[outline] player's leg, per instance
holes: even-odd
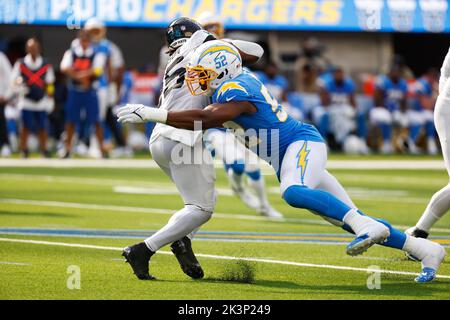
[[[389,235],[389,228],[369,217],[360,214],[360,212],[343,202],[327,191],[316,189],[322,180],[325,173],[325,169],[327,158],[327,151],[325,143],[302,141],[298,141],[291,144],[288,148],[282,161],[280,174],[281,188],[281,192],[285,201],[293,207],[307,209],[326,218],[339,221],[349,226],[353,230],[357,237],[347,248],[347,252],[350,256],[362,253],[376,243],[380,243],[386,240]]]
[[[236,141],[236,148],[241,150],[237,153],[244,155],[245,171],[247,177],[248,185],[253,192],[256,196],[258,200],[259,204],[259,208],[257,208],[258,213],[259,213],[270,218],[279,219],[283,218],[283,215],[272,207],[269,202],[266,191],[264,178],[261,172],[260,161],[258,157],[255,153],[248,149],[240,142]]]
[[[424,113],[422,111],[410,110],[407,113],[408,120],[409,124],[409,133],[408,142],[409,152],[413,154],[416,154],[420,153],[420,150],[416,143],[417,143],[418,138],[423,127],[424,127],[425,123]]]
[[[28,158],[29,154],[28,145],[27,147],[29,133],[33,126],[33,118],[32,111],[27,110],[23,109],[21,112],[22,124],[20,134],[20,148],[22,155],[23,158]]]
[[[434,121],[434,114],[432,110],[424,110],[423,113],[424,113],[425,123],[425,132],[427,140],[427,153],[431,155],[435,155],[438,154],[438,148],[436,144],[436,131]]]
[[[47,149],[48,132],[47,129],[48,127],[47,122],[48,124],[47,112],[43,111],[39,111],[37,112],[36,113],[36,120],[38,132],[38,136],[40,148],[41,153],[43,157],[47,158],[51,157]]]
[[[95,129],[95,134],[99,148],[104,158],[106,154],[104,147],[103,138],[102,118],[101,112],[99,103],[99,99],[96,91],[92,89],[86,95],[87,102],[86,115],[87,123],[89,128],[92,128],[93,125]]]
[[[414,255],[417,259],[422,261],[423,268],[426,272],[418,278],[418,281],[423,282],[427,282],[432,280],[445,252],[441,246],[430,241],[413,239],[408,235],[390,225],[387,221],[375,219],[389,228],[389,237],[381,245],[405,251],[410,255]],[[350,207],[357,210],[357,208],[341,184],[337,180],[336,178],[326,171],[325,171],[318,186],[319,189],[325,190],[331,193]],[[331,223],[344,229],[349,232],[354,233],[350,226],[338,220],[327,218],[326,219]]]
[[[434,194],[423,214],[416,226],[408,230],[408,233],[420,237],[427,237],[432,227],[450,208],[450,184],[449,184]],[[450,130],[447,128],[450,128],[450,80],[447,81],[444,87],[444,91],[440,93],[436,103],[434,119],[436,129],[440,139],[443,156],[448,173],[450,177]]]
[[[139,278],[146,279],[152,278],[148,273],[148,261],[153,254],[163,246],[172,243],[171,248],[178,260],[183,271],[192,278],[203,278],[203,271],[192,250],[191,239],[194,233],[211,218],[215,204],[215,173],[212,160],[208,163],[192,164],[179,164],[173,162],[173,150],[180,147],[185,152],[191,152],[191,160],[201,148],[195,150],[171,140],[161,137],[151,144],[151,152],[154,159],[163,170],[173,180],[185,203],[184,208],[175,213],[164,227],[144,241],[145,247],[140,244],[126,248],[124,253]],[[133,256],[133,251],[141,252]],[[142,259],[135,258],[135,256],[145,257]],[[135,265],[133,259],[138,259]],[[179,152],[179,148],[174,152]]]
[[[62,158],[69,158],[72,150],[72,145],[76,127],[80,122],[80,109],[83,105],[82,93],[77,91],[73,89],[68,89],[68,95],[65,107],[65,113],[66,123],[65,128],[66,134],[65,147],[65,151],[59,156]]]
[[[386,108],[380,107],[376,107],[371,110],[369,114],[370,122],[374,125],[380,129],[382,136],[382,141],[381,152],[385,154],[392,153],[393,150],[392,145],[392,114]]]
[[[231,133],[224,130],[210,129],[204,135],[204,140],[211,150],[213,148],[215,156],[223,161],[225,171],[229,180],[232,191],[249,207],[253,209],[257,209],[260,208],[261,204],[256,197],[249,193],[245,185],[244,181],[246,169],[244,146],[238,142],[235,136]]]

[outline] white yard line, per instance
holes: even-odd
[[[4,261],[0,261],[0,265],[7,265],[22,266],[28,266],[32,264],[26,263],[12,262]]]
[[[388,274],[415,276],[418,274],[414,272],[387,270],[382,269],[378,270],[367,268],[362,268],[346,266],[342,266],[322,264],[303,263],[281,260],[276,260],[259,258],[226,256],[206,254],[198,253],[200,254],[195,254],[199,257],[224,260],[241,260],[253,262],[272,264],[288,265],[300,267],[315,268],[350,271],[367,272],[378,272]],[[41,245],[58,246],[103,250],[120,251],[124,249],[119,247],[102,246],[82,244],[57,242],[43,241],[20,239],[4,238],[0,238],[0,241],[4,242],[21,243]],[[450,279],[450,275],[437,275],[437,278],[446,279]],[[166,251],[158,251],[158,253],[169,255],[173,253]]]
[[[127,212],[169,215],[174,214],[177,210],[154,208],[149,208],[126,206],[104,205],[93,204],[75,203],[69,202],[47,201],[17,199],[16,199],[0,198],[0,203],[4,203],[22,205],[40,206],[61,207],[81,209],[102,210],[107,210],[123,212]],[[222,213],[214,213],[214,217],[218,218],[229,219],[265,221],[270,221],[265,217],[261,216],[245,215]],[[298,220],[306,223],[314,220],[304,219],[306,220]]]

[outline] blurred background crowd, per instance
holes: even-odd
[[[1,158],[19,154],[26,159],[32,153],[39,153],[44,157],[132,157],[134,153],[146,149],[153,125],[123,127],[116,122],[115,111],[125,103],[140,103],[150,106],[157,107],[167,55],[164,48],[164,29],[155,29],[106,27],[104,22],[96,18],[91,18],[82,23],[77,30],[68,30],[64,27],[26,27],[11,25],[0,25],[0,144]],[[439,67],[450,43],[443,34],[424,35],[375,33],[350,33],[233,30],[225,35],[225,25],[213,13],[204,13],[198,19],[221,36],[257,41],[265,48],[266,54],[252,69],[275,97],[294,118],[316,125],[329,144],[332,151],[353,154],[383,153],[422,154],[438,154],[439,147],[433,122],[433,109],[438,93]]]

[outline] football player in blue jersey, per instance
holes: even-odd
[[[401,68],[397,66],[393,66],[388,75],[382,75],[376,80],[375,103],[376,107],[371,110],[369,116],[371,122],[380,128],[382,135],[383,143],[380,151],[385,154],[393,153],[392,142],[392,129],[394,124],[398,124],[402,127],[407,127],[407,119],[406,115],[408,86],[405,79],[401,77]]]
[[[105,129],[105,134],[112,134],[116,144],[116,149],[110,154],[115,157],[132,154],[131,148],[127,147],[124,135],[120,127],[116,122],[116,118],[113,113],[113,109],[119,102],[121,87],[125,70],[125,61],[121,49],[113,42],[107,38],[107,28],[103,21],[93,17],[86,21],[84,28],[91,36],[95,50],[102,53],[106,56],[105,71],[99,79],[99,86],[97,90],[98,94],[100,119],[104,124]]]
[[[372,218],[362,213],[355,205],[339,182],[326,170],[327,148],[323,139],[315,127],[295,120],[288,115],[256,76],[243,70],[241,57],[238,51],[231,45],[219,40],[213,40],[205,43],[196,49],[187,68],[186,82],[193,95],[207,95],[212,97],[212,104],[203,109],[174,111],[162,110],[139,105],[127,105],[118,112],[119,121],[123,123],[136,123],[149,121],[164,123],[171,126],[191,130],[200,130],[224,126],[234,128],[246,137],[245,141],[254,141],[253,150],[274,167],[281,184],[281,195],[291,207],[306,209],[356,235],[355,239],[347,246],[346,253],[352,256],[361,254],[376,244],[403,250],[413,255],[422,261],[422,273],[416,278],[416,282],[429,282],[435,278],[436,272],[446,253],[442,246],[429,240],[411,237],[391,226],[388,222]]]
[[[412,85],[412,95],[413,97],[411,107],[408,111],[409,129],[409,133],[408,146],[411,153],[416,154],[420,152],[419,148],[416,144],[422,128],[424,128],[427,141],[427,152],[433,155],[438,153],[438,149],[435,141],[436,135],[436,131],[434,126],[433,113],[434,106],[436,102],[436,98],[434,87],[438,87],[439,73],[436,69],[431,68],[420,78]]]
[[[340,67],[335,67],[332,71],[321,77],[318,81],[318,85],[320,89],[321,105],[313,109],[313,116],[314,122],[318,127],[320,133],[327,139],[330,132],[338,144],[343,147],[348,137],[354,132],[358,135],[357,142],[358,147],[357,151],[364,154],[368,153],[368,148],[366,144],[366,117],[365,113],[358,110],[355,97],[356,86],[353,80],[348,76],[346,76],[344,70]]]

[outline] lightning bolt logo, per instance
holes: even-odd
[[[233,90],[239,90],[244,92],[247,93],[247,90],[237,82],[228,82],[221,86],[218,92],[218,94],[217,96],[219,97],[224,94],[228,91]]]
[[[308,156],[310,152],[310,149],[308,149],[307,141],[306,141],[300,150],[297,155],[298,162],[297,163],[297,168],[300,168],[301,172],[301,179],[302,185],[304,182],[304,177],[305,175],[308,162]]]

